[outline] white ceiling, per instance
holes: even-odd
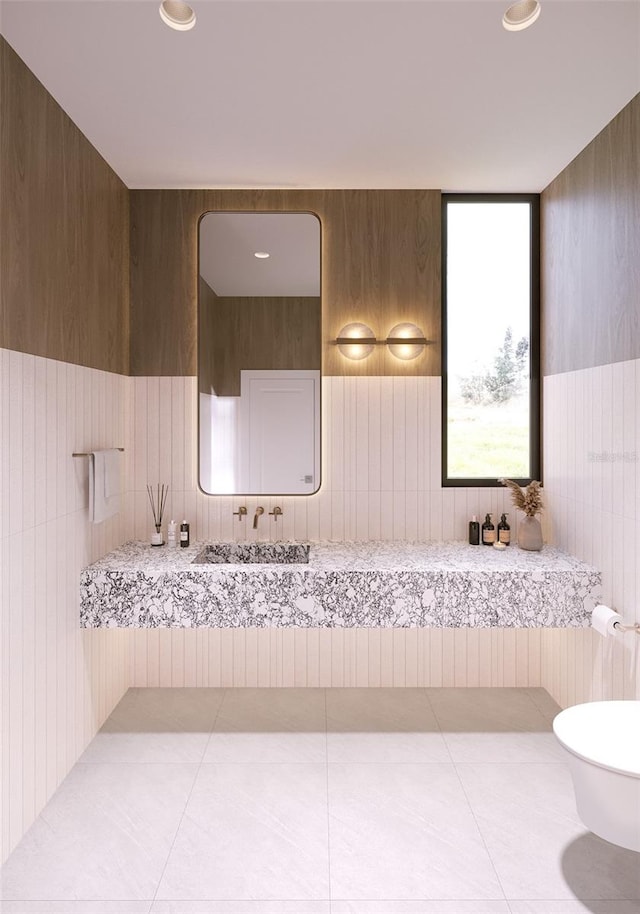
[[[526,32],[508,33],[500,25],[508,0],[219,0],[191,0],[198,17],[192,32],[171,31],[159,20],[157,0],[3,0],[0,10],[0,28],[5,37],[129,187],[440,188],[453,191],[538,191],[544,188],[640,89],[640,0],[544,0],[540,20]]]
[[[296,214],[208,213],[201,219],[199,235],[199,272],[217,296],[289,296],[314,297],[320,295],[320,223],[316,216],[309,214]],[[268,260],[254,257],[255,252],[266,252],[270,254]]]

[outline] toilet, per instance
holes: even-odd
[[[554,718],[553,731],[567,753],[575,790],[577,811],[585,826],[592,832],[610,842],[633,851],[640,852],[640,701],[600,701],[581,704],[565,709]]]

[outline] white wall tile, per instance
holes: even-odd
[[[196,378],[132,378],[131,420],[133,452],[130,458],[133,476],[132,531],[136,537],[147,538],[151,517],[146,500],[137,496],[145,492],[147,483],[170,481],[169,516],[190,519],[193,538],[242,540],[284,538],[319,540],[358,539],[465,539],[471,500],[467,490],[442,490],[440,484],[440,378],[323,378],[323,481],[320,491],[313,498],[272,497],[268,510],[278,503],[286,513],[278,524],[261,518],[256,534],[252,529],[253,512],[259,501],[267,509],[267,499],[205,496],[196,491],[197,416],[195,402]],[[509,509],[503,489],[474,490],[478,513]],[[246,504],[250,515],[240,523],[232,517],[239,504]]]
[[[368,434],[366,442],[366,454],[368,462],[368,492],[377,492],[381,491],[381,475],[382,471],[381,464],[381,378],[372,377],[359,385],[360,389],[367,392],[367,422]]]
[[[599,568],[603,575],[603,601],[612,604],[629,622],[639,618],[640,586],[637,558],[638,532],[638,486],[640,475],[637,410],[640,368],[637,360],[607,365],[545,378],[544,386],[546,527],[550,530],[557,545]],[[540,662],[542,683],[561,704],[600,699],[640,697],[640,675],[637,645],[633,639],[620,636],[604,640],[590,631],[545,631]]]
[[[72,457],[72,452],[113,445],[131,447],[123,438],[123,421],[132,385],[129,379],[22,353],[0,350],[2,442],[0,476],[5,509],[1,534],[2,706],[2,859],[15,846],[128,685],[127,640],[120,632],[102,632],[83,637],[79,629],[78,586],[80,568],[131,535],[122,518],[111,519],[99,528],[87,523],[87,460]],[[125,473],[125,497],[130,485]]]
[[[393,450],[393,488],[395,492],[405,491],[407,486],[407,477],[406,466],[407,458],[406,435],[406,405],[407,379],[400,377],[394,377],[389,379],[392,383],[391,423],[390,434]]]
[[[196,386],[195,378],[125,378],[0,350],[0,424],[2,428],[0,497],[21,530],[16,540],[5,526],[2,548],[3,667],[17,684],[3,692],[2,767],[20,768],[2,802],[10,812],[2,823],[3,853],[13,846],[128,685],[434,685],[544,685],[562,703],[591,697],[638,696],[633,635],[613,648],[587,631],[291,630],[176,632],[78,631],[77,626],[77,578],[81,567],[129,537],[147,538],[151,523],[146,483],[170,482],[169,514],[190,519],[193,539],[465,539],[469,515],[509,511],[514,539],[518,523],[504,489],[441,489],[440,381],[436,378],[327,378],[323,380],[323,486],[312,498],[278,497],[259,499],[267,512],[279,503],[285,515],[276,523],[265,513],[255,534],[251,526],[257,498],[204,496],[197,491]],[[640,397],[640,372],[636,362],[545,379],[545,528],[562,548],[571,548],[604,570],[605,589],[629,617],[639,612],[640,571],[634,560],[640,533],[638,518],[640,430],[635,414]],[[125,509],[120,517],[95,528],[86,519],[87,462],[71,460],[70,450],[112,445],[125,446]],[[619,462],[592,459],[608,449],[623,455]],[[240,523],[232,513],[245,503],[250,515]],[[17,571],[10,571],[16,551],[21,552]],[[8,663],[7,643],[19,660]],[[17,440],[20,460],[7,442]],[[31,562],[36,548],[41,561]]]
[[[393,391],[394,378],[390,377],[381,377],[380,382],[380,491],[390,490],[394,489],[394,446]]]
[[[23,359],[19,353],[9,352],[8,393],[8,440],[9,444],[8,459],[8,479],[10,480],[7,503],[8,507],[7,522],[9,529],[17,535],[23,530],[23,477],[22,454],[23,422]]]
[[[367,492],[370,487],[370,450],[369,446],[370,424],[370,398],[368,385],[360,383],[352,386],[354,401],[354,409],[352,417],[352,423],[354,431],[353,452],[354,450],[354,472],[355,476],[352,487],[359,492]]]

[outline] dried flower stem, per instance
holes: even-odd
[[[509,488],[512,494],[512,499],[514,506],[525,513],[528,517],[533,517],[542,512],[544,506],[542,498],[541,487],[542,485],[540,481],[534,480],[529,483],[527,487],[523,489],[514,481],[509,479],[502,478],[497,481]]]

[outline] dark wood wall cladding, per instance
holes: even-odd
[[[323,370],[324,374],[403,375],[439,375],[441,366],[440,331],[440,266],[441,236],[440,191],[424,190],[164,190],[131,191],[131,372],[135,375],[195,375],[197,358],[197,227],[199,216],[208,211],[314,212],[322,222],[322,300]],[[342,327],[353,320],[367,323],[378,337],[385,337],[395,324],[405,320],[418,324],[431,342],[416,360],[399,362],[382,345],[367,359],[357,363],[344,358],[332,343]]]
[[[2,115],[0,156],[0,347],[127,375],[129,367],[129,191],[2,37],[0,37],[0,104]]]
[[[199,364],[199,376],[211,374],[213,391],[219,396],[241,396],[241,369],[271,370],[321,369],[321,328],[320,299],[287,297],[241,298],[218,297],[204,306],[214,313],[210,316],[203,314],[203,302],[200,303],[200,333],[212,332],[212,343],[205,344],[212,348],[213,367]]]
[[[218,299],[213,291],[203,278],[199,275],[199,316],[198,345],[198,372],[199,392],[209,394],[214,393],[214,341],[216,336],[215,315],[215,304]]]
[[[640,357],[640,96],[638,94],[546,189],[541,197],[542,327],[543,374],[548,375]]]

